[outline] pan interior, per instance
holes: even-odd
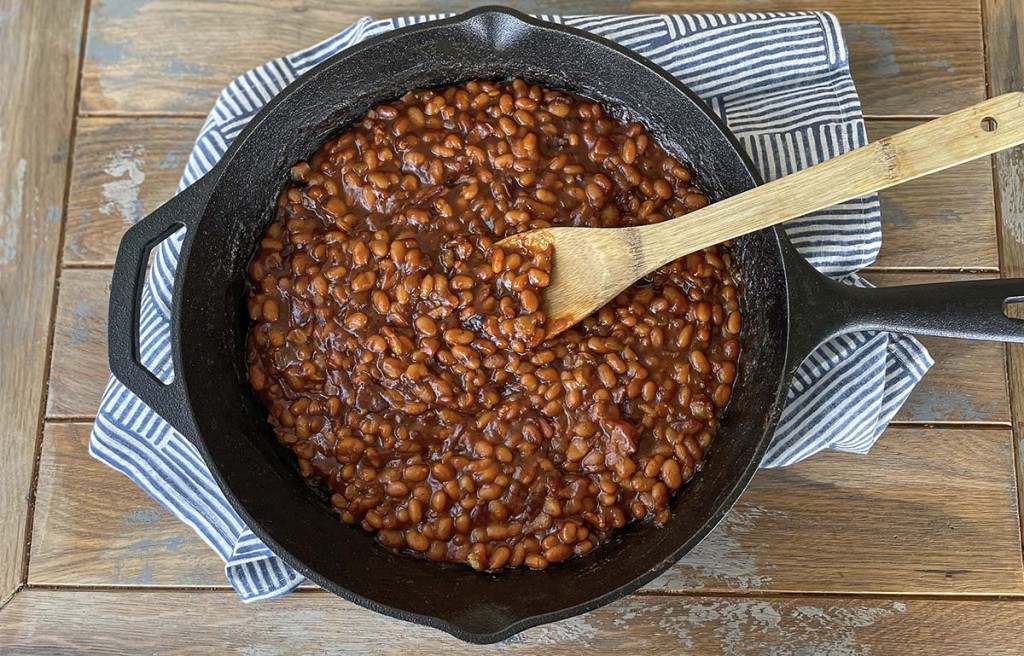
[[[692,164],[704,186],[718,199],[754,187],[757,179],[735,144],[701,104],[668,77],[615,47],[565,28],[524,20],[509,12],[488,11],[386,35],[336,56],[288,89],[252,122],[218,168],[223,171],[181,266],[175,296],[179,363],[208,461],[227,495],[255,532],[304,574],[331,591],[390,615],[436,626],[470,641],[493,641],[527,626],[591,609],[650,580],[696,544],[719,521],[756,468],[780,410],[787,329],[786,284],[779,237],[771,229],[739,240],[734,248],[744,280],[744,357],[731,402],[700,475],[679,493],[669,525],[659,529],[647,524],[632,524],[594,553],[539,572],[518,570],[489,575],[391,553],[377,545],[366,532],[339,522],[319,490],[300,477],[292,455],[277,444],[246,379],[244,344],[249,324],[244,305],[246,268],[291,164],[310,155],[326,138],[348,126],[370,108],[415,88],[447,86],[474,79],[517,78],[598,100],[643,121],[669,153]]]

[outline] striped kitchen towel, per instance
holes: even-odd
[[[728,123],[767,180],[773,179],[868,143],[858,98],[850,73],[846,46],[837,19],[828,13],[763,13],[755,14],[543,17],[610,38],[658,63],[701,95]],[[228,580],[246,602],[285,595],[304,579],[266,548],[230,508],[195,448],[112,377],[102,402],[92,434],[90,453],[126,475],[199,534],[225,561]],[[790,464],[826,448],[866,453],[933,361],[914,338],[883,333],[854,333],[831,340],[807,359],[796,374],[776,436],[761,466],[772,467]],[[265,64],[235,79],[221,94],[200,133],[178,189],[183,189],[211,169],[250,119],[292,80],[324,59],[368,37],[440,16],[377,20],[365,18],[322,43]],[[881,237],[878,199],[871,195],[789,223],[786,229],[798,249],[821,271],[851,284],[866,285],[856,272],[876,259]],[[173,376],[168,331],[172,286],[181,240],[176,234],[159,246],[143,295],[142,360],[165,381]]]

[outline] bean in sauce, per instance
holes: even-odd
[[[589,552],[630,521],[667,522],[673,493],[695,475],[732,392],[740,350],[739,276],[725,244],[680,258],[634,285],[581,324],[551,339],[545,339],[544,289],[550,282],[552,252],[527,252],[495,246],[504,236],[551,225],[609,227],[654,223],[701,208],[709,202],[688,166],[670,157],[637,122],[612,116],[596,103],[517,80],[503,83],[472,82],[442,90],[419,90],[374,110],[295,167],[249,268],[251,331],[247,348],[250,383],[266,407],[278,441],[295,453],[302,475],[326,485],[341,520],[364,527],[384,546],[488,570],[523,566],[539,569]]]

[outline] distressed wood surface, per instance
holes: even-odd
[[[223,0],[215,3],[192,0],[98,0],[93,4],[80,109],[87,113],[206,113],[222,87],[240,72],[333,35],[365,14],[381,17],[438,12],[456,12],[484,4],[486,0],[435,0],[357,5],[326,0]],[[853,75],[868,115],[939,115],[981,100],[985,94],[979,6],[977,0],[947,0],[939,10],[933,3],[880,0],[697,0],[684,5],[668,0],[598,0],[594,2],[556,2],[552,0],[531,0],[506,3],[526,12],[571,14],[588,13],[655,13],[805,10],[831,10],[841,19],[849,45]]]
[[[192,530],[154,501],[125,476],[94,459],[87,452],[91,423],[47,424],[40,459],[40,473],[36,494],[36,508],[29,581],[67,585],[226,586],[223,561]]]
[[[997,249],[991,161],[982,159],[883,191],[880,195],[883,239],[881,251],[873,269],[961,269],[998,271],[999,262]],[[877,141],[916,124],[908,121],[867,121],[869,140]]]
[[[650,584],[649,588],[677,591],[708,589],[820,592],[908,593],[1023,592],[1011,434],[1007,429],[978,430],[890,428],[866,456],[826,451],[788,468],[761,471],[722,524],[683,561]]]
[[[270,603],[244,606],[229,593],[49,591],[30,590],[19,596],[6,613],[11,621],[0,627],[0,648],[14,656],[43,653],[54,654],[143,652],[156,655],[207,653],[237,655],[299,653],[399,655],[444,653],[453,656],[488,654],[537,654],[575,656],[581,653],[622,654],[706,654],[803,656],[813,654],[837,656],[876,655],[931,656],[936,653],[1003,655],[1019,654],[1020,620],[1024,605],[1020,600],[990,601],[796,597],[781,599],[706,596],[678,597],[630,596],[587,615],[535,628],[497,645],[477,646],[460,642],[440,632],[389,619],[327,595],[301,594]]]
[[[761,471],[728,517],[696,550],[645,589],[663,591],[728,591],[934,594],[938,593],[1023,594],[1011,435],[1007,429],[970,430],[894,428],[888,431],[867,457],[833,452],[820,454],[791,468]],[[226,586],[221,561],[188,527],[174,519],[121,475],[87,455],[89,424],[48,424],[41,457],[29,581],[30,585],[85,586]]]
[[[106,323],[110,270],[67,269],[63,272],[53,347],[47,417],[61,419],[93,417],[108,379],[106,343]],[[1008,399],[1005,380],[1001,373],[1004,367],[1004,347],[998,343],[961,341],[939,338],[923,338],[937,363],[919,384],[897,416],[896,421],[923,424],[968,422],[974,423],[1009,424]],[[868,275],[869,279],[882,286],[976,279],[986,277],[978,274],[874,273]]]
[[[46,413],[48,417],[94,417],[109,377],[107,357],[107,320],[111,273],[110,269],[96,270],[72,270],[64,269],[62,276],[55,320]]]
[[[985,13],[989,87],[990,93],[997,94],[1004,91],[1024,89],[1024,4],[1018,0],[983,0],[982,6]],[[1002,274],[1006,277],[1024,277],[1024,146],[998,154],[994,158],[997,208],[999,212],[999,247]],[[1007,345],[1007,373],[1012,401],[1011,410],[1014,421],[1014,436],[1017,441],[1018,481],[1024,474],[1021,444],[1024,434],[1021,423],[1024,419],[1024,344]],[[1014,317],[1024,318],[1020,313],[1021,305],[1017,305]]]
[[[1002,343],[963,340],[935,337],[919,337],[936,362],[917,386],[893,420],[899,423],[937,425],[964,423],[1010,425],[1009,395],[1005,375],[1005,347]],[[967,274],[910,272],[894,273],[868,272],[865,276],[870,282],[880,287],[964,281],[998,277],[998,274]]]
[[[760,472],[735,508],[699,548],[642,591],[609,607],[525,634],[489,649],[468,646],[430,629],[397,623],[312,589],[266,604],[243,606],[226,587],[221,560],[194,534],[130,482],[87,455],[89,425],[107,377],[104,336],[109,272],[122,232],[171,196],[206,111],[223,85],[242,70],[335,33],[365,13],[380,17],[468,9],[478,0],[413,0],[362,6],[328,0],[92,0],[66,219],[59,301],[52,296],[70,128],[81,4],[34,4],[0,0],[0,85],[9,93],[0,96],[0,246],[19,238],[14,252],[34,263],[30,271],[0,278],[6,315],[29,321],[0,322],[3,350],[3,389],[14,389],[0,442],[0,654],[108,652],[260,654],[327,650],[334,653],[603,653],[854,654],[1019,653],[1024,587],[1011,408],[1024,412],[1024,349],[1010,349],[1011,404],[1001,344],[924,339],[937,362],[868,457],[829,452],[787,469]],[[953,0],[938,6],[920,1],[698,0],[683,7],[665,0],[526,1],[510,3],[528,12],[595,13],[825,9],[842,21],[872,140],[910,126],[919,118],[953,111],[985,97],[984,24],[991,95],[1024,88],[1024,5],[1014,0]],[[997,157],[994,182],[988,163],[978,162],[883,193],[883,250],[868,278],[880,285],[977,278],[1001,274],[1024,277],[1024,153],[1019,149]],[[46,416],[35,498],[27,587],[4,606],[4,597],[23,577],[26,513],[46,364],[47,323],[56,301]],[[25,157],[23,185],[17,172],[26,143],[47,157]],[[32,80],[5,74],[29,60]]]
[[[47,351],[59,247],[67,165],[71,142],[84,6],[73,0],[43,3],[24,3],[13,0],[0,0],[0,151],[0,306],[4,315],[0,323],[0,418],[0,572],[0,604],[22,583],[27,518],[46,375]]]
[[[78,128],[65,231],[64,265],[112,265],[121,237],[125,231],[173,195],[202,123],[201,119],[163,118],[140,120],[106,119],[81,119]]]

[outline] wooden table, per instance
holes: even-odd
[[[335,33],[356,18],[467,9],[471,1],[386,0],[376,5],[332,0],[0,0],[0,389],[0,653],[130,652],[274,654],[328,649],[341,653],[577,653],[582,649],[603,653],[911,654],[1024,652],[1024,573],[1020,525],[1020,422],[1024,416],[1024,351],[996,344],[924,339],[937,362],[868,457],[828,452],[786,469],[761,472],[722,525],[693,553],[641,591],[588,615],[534,629],[490,649],[466,645],[439,632],[384,618],[311,588],[270,603],[244,607],[225,583],[222,563],[194,534],[125,479],[87,456],[88,431],[107,377],[105,335],[110,270],[121,233],[171,195],[198,130],[219,89],[242,70]],[[876,138],[1004,91],[1024,88],[1024,4],[1019,0],[740,0],[551,2],[534,0],[519,8],[550,13],[716,11],[830,9],[844,24],[871,137]],[[883,193],[884,246],[868,277],[880,285],[1024,275],[1024,150],[1019,149]]]

